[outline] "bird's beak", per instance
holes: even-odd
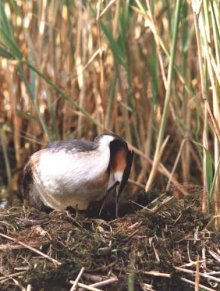
[[[115,208],[116,217],[118,217],[118,213],[119,203],[120,192],[119,194],[120,186],[120,184],[117,184],[116,187],[116,199],[115,203],[116,209]]]
[[[133,155],[134,155],[133,151],[129,151],[127,157],[127,165],[124,171],[121,183],[116,185],[116,217],[118,217],[119,199],[122,192],[126,184],[130,173],[133,160]]]

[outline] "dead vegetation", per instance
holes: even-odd
[[[133,203],[120,210],[123,217],[113,220],[110,209],[100,218],[91,213],[88,218],[76,218],[65,213],[40,213],[33,210],[25,211],[19,207],[1,209],[0,222],[0,276],[1,290],[74,290],[77,284],[79,288],[130,290],[187,290],[191,289],[215,290],[219,288],[219,276],[220,252],[218,246],[219,234],[210,228],[220,216],[219,198],[220,180],[219,169],[220,145],[219,73],[220,69],[219,1],[165,1],[157,0],[107,1],[53,0],[23,1],[1,0],[0,5],[0,110],[0,206],[14,205],[12,192],[19,192],[19,180],[25,162],[31,154],[53,140],[77,138],[93,139],[97,134],[107,131],[117,133],[126,139],[135,153],[135,157],[128,192],[131,196],[137,189],[162,188],[169,190],[174,186],[179,190],[174,192],[172,197],[164,195],[143,211],[139,205],[150,203],[149,194],[140,197]],[[189,189],[183,187],[184,182],[203,185],[203,191],[192,190],[193,199],[187,196]],[[199,196],[203,212],[210,213],[211,217],[200,214]]]
[[[197,191],[191,189],[193,195],[184,200],[178,200],[166,193],[162,202],[158,202],[158,197],[153,194],[154,199],[144,208],[126,214],[120,218],[107,220],[95,217],[76,217],[66,212],[52,212],[48,214],[33,210],[25,211],[21,208],[17,207],[1,211],[0,229],[1,273],[1,290],[75,290],[74,285],[86,290],[127,290],[133,286],[131,290],[189,290],[195,286],[204,290],[216,290],[220,281],[219,234],[212,231],[210,217],[205,216],[198,211]],[[155,199],[160,207],[152,211]],[[139,194],[139,202],[144,200],[145,195]],[[165,203],[161,203],[168,197],[172,198]],[[127,207],[130,212],[132,207]]]
[[[26,2],[2,0],[0,4],[0,79],[2,87],[0,102],[1,111],[0,122],[0,188],[18,191],[18,179],[25,162],[32,153],[41,148],[50,141],[62,139],[81,138],[92,140],[95,136],[104,131],[114,132],[124,137],[135,150],[135,159],[134,168],[131,174],[132,191],[137,190],[137,185],[148,191],[153,186],[169,189],[171,184],[181,189],[181,183],[190,183],[203,184],[203,211],[210,210],[218,216],[219,145],[220,137],[218,124],[220,119],[218,100],[219,72],[219,42],[218,24],[219,20],[217,0],[206,3],[194,1],[190,3],[180,0],[174,1],[101,1],[43,0]]]

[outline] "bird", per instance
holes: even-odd
[[[115,208],[116,216],[118,216],[118,206],[120,196],[127,182],[130,172],[133,160],[133,151],[129,149],[127,142],[119,135],[107,133],[103,133],[95,138],[94,141],[90,141],[77,139],[51,142],[44,148],[32,154],[24,168],[23,174],[22,189],[24,200],[26,205],[42,210],[46,208],[58,210],[64,210],[70,207],[79,210],[87,210],[94,201],[99,201],[104,200],[101,208],[103,208],[107,197],[114,191],[116,195]]]

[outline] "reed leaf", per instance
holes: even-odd
[[[14,60],[15,60],[15,59],[14,55],[7,50],[3,48],[0,46],[0,56],[7,59]]]

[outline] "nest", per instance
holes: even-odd
[[[220,255],[219,244],[220,234],[211,230],[211,220],[199,212],[197,200],[192,197],[182,200],[165,194],[155,199],[144,208],[135,209],[128,206],[130,212],[116,219],[106,220],[99,218],[76,216],[72,215],[68,212],[60,212],[54,211],[48,214],[33,209],[25,210],[21,207],[15,207],[1,211],[0,222],[0,278],[1,290],[124,290],[131,288],[135,290],[182,290],[188,286],[202,288],[206,290],[216,290],[220,281]]]

